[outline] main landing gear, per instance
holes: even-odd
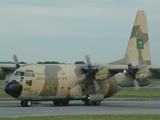
[[[88,106],[92,105],[97,106],[101,105],[100,104],[100,101],[92,102],[91,102],[87,99],[85,100],[84,101],[85,105]]]
[[[58,100],[54,100],[53,102],[55,106],[61,106],[59,105],[67,106],[69,104],[69,100],[60,100],[62,101]]]
[[[26,100],[21,100],[21,106],[24,107],[30,107],[32,103],[30,102],[32,101]]]

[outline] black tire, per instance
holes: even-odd
[[[23,100],[21,100],[21,103],[20,103],[22,107],[25,107],[25,101]]]
[[[25,100],[21,100],[21,103],[20,103],[22,107],[30,107],[32,103],[30,102],[32,101]]]
[[[32,103],[30,102],[32,101],[27,100],[25,101],[26,107],[30,107]]]
[[[96,102],[92,102],[93,105],[98,106],[100,105],[100,101]]]
[[[53,102],[55,106],[60,106],[61,104],[61,102],[56,100],[54,101]]]
[[[91,104],[91,102],[87,99],[84,101],[86,106],[92,105]]]
[[[65,106],[67,106],[69,104],[69,100],[64,100],[63,102],[62,100],[62,105]]]

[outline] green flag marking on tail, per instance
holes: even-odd
[[[144,49],[144,40],[142,39],[137,39],[137,49]]]

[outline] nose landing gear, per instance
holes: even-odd
[[[32,101],[26,100],[21,100],[21,106],[24,107],[30,107],[32,103],[30,102]]]

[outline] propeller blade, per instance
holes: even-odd
[[[127,65],[131,64],[129,57],[126,55],[125,58]]]
[[[138,81],[135,79],[133,80],[135,89],[138,90],[140,87]]]
[[[16,53],[15,55],[14,53],[13,58],[14,61],[17,65],[19,63],[18,60]]]
[[[79,75],[78,79],[81,81],[85,79],[87,77],[91,77],[89,78],[93,80],[93,83],[95,91],[99,89],[99,85],[95,78],[95,76],[98,71],[103,69],[104,68],[106,67],[104,65],[100,65],[98,68],[94,69],[93,68],[91,64],[91,62],[89,56],[90,55],[86,55],[85,57],[87,66],[88,66],[88,69],[86,73],[81,75],[80,77]]]
[[[91,65],[91,61],[90,60],[89,55],[86,55],[85,57],[87,65],[90,66]]]
[[[17,69],[18,68],[20,67],[18,60],[16,53],[14,56],[13,54],[13,59],[15,63]]]
[[[138,66],[138,70],[144,69],[146,67],[146,63],[144,63]]]
[[[94,87],[95,91],[99,89],[99,85],[97,81],[95,80],[93,80]]]
[[[79,81],[83,81],[86,77],[86,74],[82,74],[82,75],[78,77]]]

